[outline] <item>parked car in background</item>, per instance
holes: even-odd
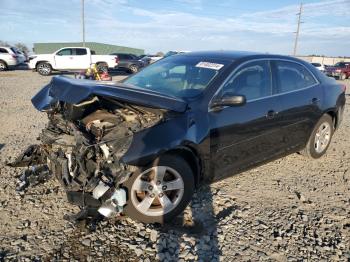
[[[22,51],[18,49],[17,48],[16,52],[20,60],[20,62],[21,64],[27,62],[28,60],[28,55]]]
[[[316,68],[322,72],[325,72],[325,68],[322,64],[318,63],[311,63],[312,65],[316,67]]]
[[[328,76],[337,78],[343,80],[350,78],[350,62],[339,62],[334,65],[335,66],[330,66],[326,67],[326,73]]]
[[[163,56],[153,55],[149,55],[147,56],[150,60],[150,63],[153,63],[163,58]]]
[[[121,53],[113,53],[109,55],[117,56],[119,59],[119,63],[118,68],[126,70],[132,73],[135,73],[145,66],[145,63],[137,56],[133,54]]]
[[[187,53],[191,51],[168,51],[164,56],[164,58],[170,56],[183,53]]]
[[[97,212],[107,217],[125,214],[136,220],[148,223],[161,223],[170,221],[184,210],[190,201],[196,187],[203,183],[211,183],[292,153],[300,152],[311,159],[319,158],[325,154],[330,144],[333,134],[342,121],[345,103],[345,86],[326,76],[307,62],[287,56],[241,52],[215,51],[211,52],[195,52],[167,57],[147,67],[120,83],[106,84],[93,81],[82,81],[65,77],[56,77],[33,97],[32,102],[37,109],[48,113],[49,123],[40,134],[41,144],[31,146],[11,166],[28,166],[28,162],[47,166],[65,189],[70,202],[85,209],[80,214]]]
[[[43,54],[31,56],[28,64],[30,68],[36,71],[40,74],[45,76],[50,75],[53,70],[58,71],[81,70],[90,68],[91,64],[96,64],[99,70],[106,71],[110,68],[114,68],[118,67],[118,63],[119,61],[117,56],[109,55],[95,55],[93,51],[88,48],[82,47],[64,47],[55,52],[51,54]]]
[[[142,55],[138,57],[140,58],[139,59],[143,62],[145,66],[149,65],[151,62],[151,58],[147,56],[149,55]]]
[[[0,71],[2,71],[15,67],[20,64],[20,59],[14,47],[0,47]]]

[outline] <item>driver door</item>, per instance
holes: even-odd
[[[55,62],[56,66],[55,69],[71,69],[75,68],[73,66],[74,62],[73,49],[71,48],[64,48],[57,52],[55,56]]]
[[[272,97],[272,89],[273,83],[270,64],[269,61],[258,60],[260,61],[249,62],[236,71],[226,82],[215,98],[218,99],[228,93],[235,95],[244,95],[246,98],[246,104],[232,107],[227,106],[217,110],[211,109],[209,113],[210,121],[210,141],[212,163],[214,163],[214,180],[222,179],[238,172],[242,171],[281,154],[284,150],[285,145],[281,129],[282,120],[278,114],[280,109],[280,105],[277,97]]]

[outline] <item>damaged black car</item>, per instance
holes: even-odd
[[[46,113],[49,121],[46,127],[39,135],[40,144],[31,146],[10,165],[16,167],[25,166],[30,168],[24,173],[19,188],[24,187],[37,179],[44,181],[51,175],[57,178],[67,192],[68,201],[79,206],[85,215],[98,213],[105,217],[124,215],[146,223],[167,222],[182,212],[191,200],[194,191],[200,184],[213,182],[292,153],[299,152],[311,158],[318,158],[325,154],[334,132],[341,123],[345,102],[345,87],[324,75],[304,61],[289,57],[254,53],[217,51],[213,52],[194,52],[171,56],[153,64],[122,82],[99,82],[88,80],[79,80],[66,77],[56,77],[36,95],[31,99],[35,108]]]

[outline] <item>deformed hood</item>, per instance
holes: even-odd
[[[184,112],[187,107],[187,103],[182,99],[162,94],[149,90],[134,88],[132,86],[121,83],[111,82],[99,82],[91,80],[85,80],[77,79],[61,76],[57,76],[52,78],[51,82],[39,91],[32,99],[33,104],[37,110],[42,111],[50,108],[51,104],[57,101],[61,101],[73,104],[77,104],[93,96],[102,96],[109,97],[114,99],[148,107],[157,108],[161,108],[178,112]]]

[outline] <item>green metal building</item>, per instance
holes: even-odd
[[[85,42],[85,47],[87,47],[94,51],[95,51],[96,54],[101,55],[105,55],[116,52],[121,53],[127,53],[131,54],[140,55],[144,54],[144,50],[135,48],[120,46],[101,43],[93,42]],[[80,42],[73,42],[69,43],[34,43],[33,53],[38,54],[48,54],[52,53],[61,48],[66,47],[81,47],[84,45]]]

